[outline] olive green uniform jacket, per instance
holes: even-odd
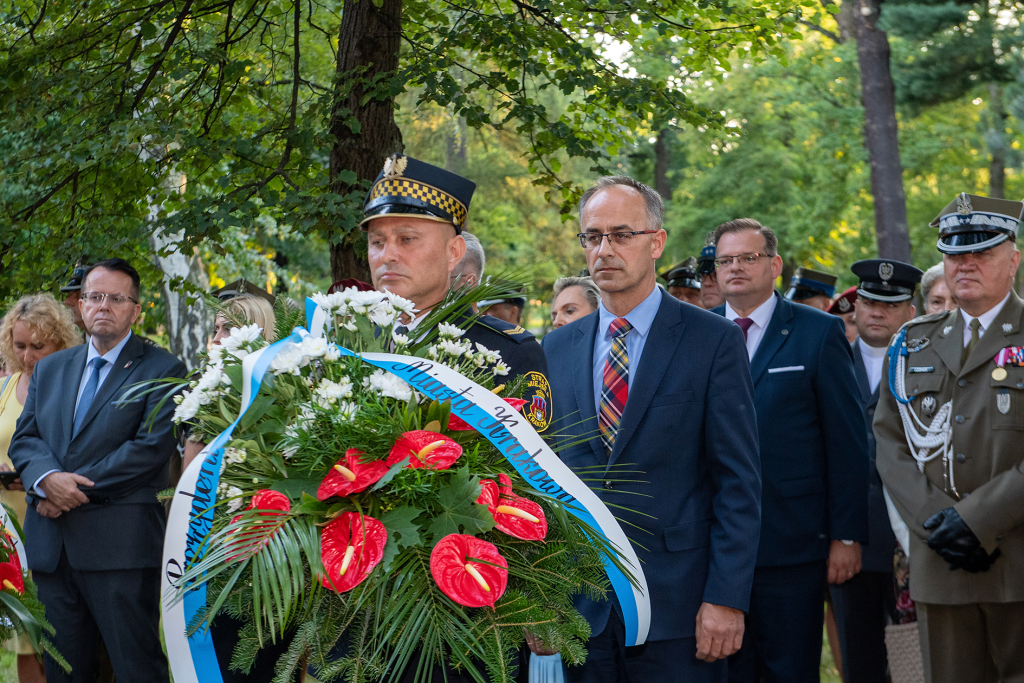
[[[909,348],[919,348],[906,358],[906,395],[914,397],[910,407],[927,426],[944,403],[952,399],[952,440],[953,478],[959,498],[947,484],[941,456],[926,464],[922,473],[911,455],[898,407],[889,385],[889,360],[885,365],[873,427],[877,440],[877,469],[899,513],[910,529],[911,599],[936,604],[1000,603],[1024,600],[1024,367],[1005,366],[1006,375],[996,371],[995,355],[1006,346],[1024,347],[1024,304],[1013,291],[961,369],[964,323],[960,310],[918,318],[908,324],[906,338]],[[987,572],[950,571],[946,562],[925,544],[930,533],[921,526],[928,517],[952,505],[990,554],[1000,548],[1002,555]]]

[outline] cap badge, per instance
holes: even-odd
[[[1012,330],[1012,324],[1010,323],[1003,323],[1002,328],[1003,332],[1008,333]]]
[[[973,211],[969,196],[965,193],[960,193],[956,200],[958,214],[967,215]]]
[[[385,162],[383,170],[383,174],[385,178],[390,178],[402,176],[408,164],[408,158],[402,155],[392,154]]]
[[[928,395],[923,398],[922,403],[922,411],[926,417],[931,417],[935,412],[937,406],[937,402],[933,395]]]
[[[929,345],[931,339],[925,338],[914,338],[907,341],[907,347],[908,353],[913,353],[920,352]]]
[[[851,308],[850,302],[847,298],[843,297],[838,300],[838,308],[841,313],[847,313]]]
[[[884,262],[879,265],[879,276],[883,282],[888,282],[893,275],[894,271],[894,266],[890,263]]]

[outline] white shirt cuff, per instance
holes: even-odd
[[[39,485],[46,477],[55,472],[60,472],[61,470],[57,469],[53,469],[46,472],[35,482],[31,488],[36,495],[41,498],[45,499],[46,497],[45,493],[39,488]]]

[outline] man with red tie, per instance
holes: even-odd
[[[663,205],[656,191],[627,177],[602,177],[580,200],[580,241],[592,276],[602,295],[598,311],[551,332],[544,340],[557,425],[551,429],[562,439],[559,457],[586,479],[603,478],[597,495],[614,508],[641,561],[651,599],[650,629],[646,644],[626,647],[624,611],[612,593],[604,601],[578,595],[575,605],[592,628],[585,665],[565,669],[569,682],[601,683],[726,680],[725,658],[740,648],[758,544],[760,476],[751,382],[742,334],[734,324],[697,307],[681,303],[656,286],[655,261],[664,250]]]

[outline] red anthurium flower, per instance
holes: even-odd
[[[470,425],[460,418],[452,414],[449,419],[448,429],[454,431],[470,431],[474,429]],[[526,400],[517,398],[505,398],[504,400],[516,410],[519,411],[527,402]]]
[[[230,542],[233,547],[237,547],[239,551],[228,558],[233,561],[239,559],[245,555],[254,553],[269,540],[266,536],[266,531],[274,526],[276,522],[268,523],[254,523],[234,532],[237,537]],[[290,499],[283,493],[267,489],[263,489],[254,494],[246,510],[260,510],[259,516],[273,518],[284,514],[290,511]],[[231,523],[235,523],[242,519],[244,515],[237,515],[232,518]]]
[[[339,593],[349,591],[363,581],[382,559],[387,537],[387,530],[379,520],[353,512],[344,512],[324,527],[321,536],[321,555],[325,573],[321,581],[324,586]]]
[[[5,528],[1,542],[3,546],[4,553],[7,557],[6,561],[16,566],[19,572],[23,569],[20,560],[14,540],[10,533]]]
[[[2,562],[0,565],[0,585],[3,589],[12,590],[19,594],[24,593],[24,580],[21,568],[13,562]],[[18,558],[15,553],[14,558]]]
[[[494,518],[497,529],[511,536],[525,540],[542,540],[546,537],[547,527],[546,518],[540,505],[532,501],[512,493],[511,480],[504,474],[499,474],[499,481],[503,484],[500,488],[495,482],[488,480],[481,481],[481,493],[476,502],[487,506]]]
[[[364,460],[366,455],[357,449],[348,449],[344,457],[337,462],[321,483],[317,492],[317,498],[322,501],[334,496],[347,496],[364,490],[378,481],[387,473],[389,466],[383,461]]]
[[[415,468],[427,467],[440,470],[448,469],[462,454],[463,450],[459,444],[450,438],[436,432],[421,430],[416,430],[403,433],[393,446],[386,461],[388,468],[408,457],[408,467]]]
[[[470,535],[450,534],[441,540],[432,550],[430,562],[431,574],[443,593],[456,602],[467,607],[493,606],[506,590],[508,575],[507,562],[493,544]]]

